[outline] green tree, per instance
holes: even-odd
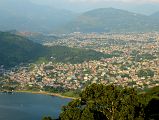
[[[149,69],[141,69],[143,70],[139,70],[137,73],[138,77],[146,77],[151,76],[149,77],[154,77],[154,71],[153,71]]]
[[[67,105],[69,106],[64,106],[63,108],[63,112],[61,113],[60,118],[62,120],[80,120],[81,116],[81,111],[82,113],[81,108],[81,104],[79,100],[74,100]]]
[[[52,120],[52,118],[50,117],[43,117],[43,119],[41,120]]]
[[[82,113],[81,116],[81,120],[94,120],[94,118],[93,114],[90,110],[89,108],[85,108]]]
[[[80,99],[76,100],[74,100],[64,107],[63,111],[60,116],[60,119],[63,120],[72,120],[81,119],[86,120],[84,119],[101,120],[135,120],[140,119],[140,120],[144,119],[144,104],[143,104],[139,101],[141,100],[140,96],[137,93],[137,91],[131,88],[128,88],[122,89],[113,85],[109,85],[107,86],[100,84],[92,84],[92,85],[88,87],[86,87],[85,91],[84,89],[80,96]]]

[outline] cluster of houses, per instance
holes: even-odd
[[[29,85],[33,86],[34,84],[38,85],[42,87],[45,86],[62,87],[68,89],[80,89],[84,87],[89,84],[93,83],[114,84],[118,85],[134,87],[144,89],[142,88],[149,87],[153,87],[157,85],[159,85],[159,67],[157,67],[159,64],[159,59],[154,60],[150,61],[135,62],[128,58],[118,57],[114,58],[102,59],[99,61],[92,61],[86,62],[79,64],[75,64],[55,63],[51,62],[46,64],[45,63],[38,65],[34,64],[34,67],[30,68],[22,67],[19,68],[19,70],[13,72],[13,71],[8,74],[11,80],[21,83],[22,86]],[[139,76],[138,73],[141,70],[146,70],[149,69],[154,72],[153,76],[146,75],[148,76]]]
[[[77,89],[81,89],[88,85],[92,83],[115,84],[115,85],[128,86],[142,89],[147,88],[153,87],[159,85],[159,42],[158,44],[159,38],[159,33],[139,33],[111,34],[105,33],[99,34],[95,33],[87,34],[77,33],[73,33],[66,36],[62,39],[57,41],[53,41],[52,43],[46,43],[46,45],[62,45],[70,47],[87,48],[109,54],[116,54],[116,56],[111,58],[103,58],[100,60],[85,61],[85,62],[77,64],[63,63],[58,63],[51,61],[48,63],[36,64],[32,64],[27,67],[23,65],[15,69],[8,71],[4,74],[9,77],[10,80],[15,81],[19,83],[23,86],[29,85],[30,86],[38,85],[42,88],[45,86],[51,86],[56,88],[61,87],[74,90]],[[144,71],[148,70],[153,72],[153,75],[145,74],[147,75],[139,75],[141,70]],[[0,67],[0,72],[2,71],[2,67]]]

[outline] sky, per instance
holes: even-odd
[[[62,2],[66,3],[64,2],[71,3],[90,3],[88,4],[95,3],[100,3],[111,2],[109,3],[113,2],[117,2],[128,3],[135,3],[139,4],[144,3],[159,3],[159,0],[31,0],[34,1],[46,3]]]

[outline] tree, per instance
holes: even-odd
[[[81,107],[80,101],[78,100],[74,100],[67,105],[69,106],[64,106],[63,109],[64,112],[61,113],[60,118],[62,120],[80,120],[81,116],[81,112],[82,112],[80,107]]]
[[[137,74],[139,78],[140,77],[149,77],[147,76],[151,77],[154,77],[154,71],[153,71],[149,69],[141,69],[143,70],[139,70]]]
[[[82,113],[81,116],[81,120],[94,120],[94,118],[93,114],[90,110],[89,108],[85,108]]]
[[[52,120],[52,118],[50,117],[43,117],[43,119],[41,120]]]
[[[140,119],[140,120],[144,119],[144,104],[143,104],[139,101],[141,100],[140,96],[137,93],[137,91],[131,88],[128,88],[122,89],[113,85],[109,85],[107,86],[100,84],[93,84],[89,86],[80,94],[80,99],[76,100],[74,100],[64,107],[63,111],[60,116],[60,119],[63,120],[86,120],[84,119],[90,120],[88,119],[97,120],[135,120]]]
[[[159,120],[159,98],[152,98],[149,102],[145,109],[146,119],[147,120]]]

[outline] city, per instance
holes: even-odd
[[[154,87],[159,85],[159,57],[158,59],[159,54],[158,49],[159,51],[159,33],[134,33],[133,34],[127,33],[116,34],[116,33],[111,34],[103,33],[100,34],[96,33],[85,34],[79,33],[72,33],[67,35],[63,35],[61,39],[54,41],[50,43],[46,42],[45,45],[48,46],[60,45],[75,48],[92,49],[96,51],[113,55],[112,58],[104,58],[100,60],[84,61],[86,62],[75,64],[67,63],[63,63],[51,61],[40,63],[41,64],[30,63],[30,65],[21,65],[16,68],[12,68],[12,70],[6,71],[1,67],[1,73],[11,81],[15,81],[19,83],[21,87],[18,89],[23,89],[27,86],[31,86],[38,85],[41,89],[45,86],[51,86],[55,88],[60,87],[64,89],[71,90],[82,89],[86,86],[92,83],[114,84],[120,86],[127,86],[132,87],[143,90],[145,89]]]
[[[0,120],[159,120],[159,0],[68,0],[0,0],[0,91]]]

